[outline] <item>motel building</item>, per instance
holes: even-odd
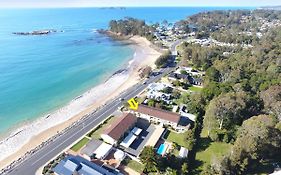
[[[102,134],[101,135],[101,139],[102,137],[103,141],[112,145],[117,145],[118,141],[122,139],[127,132],[128,131],[133,128],[135,124],[137,121],[137,117],[130,113],[125,113],[120,119],[113,124]],[[129,134],[131,138],[132,137],[134,136]],[[140,131],[135,131],[138,132]]]
[[[140,104],[135,112],[136,116],[143,118],[151,122],[159,125],[166,126],[173,128],[175,131],[179,131],[183,129],[181,128],[183,127],[179,126],[180,116],[178,113],[176,113],[148,106]]]

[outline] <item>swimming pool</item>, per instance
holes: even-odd
[[[167,148],[167,145],[165,144],[161,144],[158,149],[157,152],[157,154],[161,155],[165,155],[164,154]]]

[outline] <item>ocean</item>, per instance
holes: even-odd
[[[172,8],[83,8],[49,9],[0,9],[0,19],[1,23],[0,28],[0,135],[3,139],[16,130],[16,128],[58,110],[83,93],[108,79],[112,74],[127,65],[128,61],[132,59],[135,51],[130,47],[96,32],[97,29],[107,28],[108,22],[112,19],[121,19],[125,17],[132,17],[142,19],[149,23],[161,22],[166,19],[169,22],[175,22],[188,16],[202,11],[235,9],[239,9],[235,7],[203,8],[196,7],[192,8]],[[54,29],[59,32],[48,35],[40,36],[22,36],[11,34],[14,32],[26,32],[44,29]],[[5,150],[9,145],[2,148],[0,144],[2,156],[3,152],[14,151],[13,149]],[[6,143],[0,142],[1,145]]]

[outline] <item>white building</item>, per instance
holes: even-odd
[[[179,156],[180,158],[184,158],[188,156],[188,149],[187,149],[183,147],[181,147],[179,152]]]
[[[103,142],[95,151],[94,153],[96,158],[99,159],[103,159],[109,154],[112,149],[112,145],[108,144]]]

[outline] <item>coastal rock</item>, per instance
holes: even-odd
[[[13,32],[13,34],[18,35],[45,35],[53,33],[55,33],[58,31],[53,29],[49,29],[47,30],[40,30],[29,32]]]

